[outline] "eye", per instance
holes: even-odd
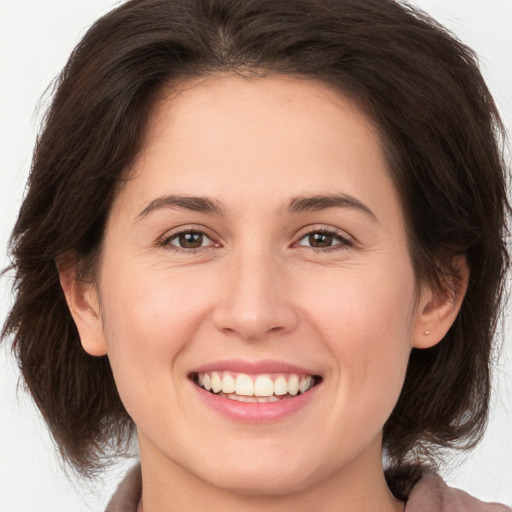
[[[297,246],[306,247],[318,250],[327,249],[341,249],[353,246],[353,241],[337,232],[328,230],[316,230],[308,233],[301,237],[296,244]]]
[[[207,236],[207,234],[199,230],[186,230],[171,235],[164,238],[160,243],[160,245],[169,247],[175,250],[193,250],[217,245]]]

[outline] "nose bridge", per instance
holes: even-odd
[[[215,312],[215,322],[217,327],[225,332],[236,333],[245,340],[255,340],[263,337],[271,331],[287,332],[293,329],[298,321],[296,315],[287,292],[283,263],[271,249],[261,247],[256,250],[252,247],[240,248],[231,256],[226,274],[225,281],[220,292],[221,297]]]

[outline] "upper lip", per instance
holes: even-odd
[[[191,373],[204,373],[214,371],[230,371],[235,373],[256,374],[281,373],[313,375],[317,375],[317,373],[309,369],[283,361],[277,360],[268,360],[252,361],[236,359],[231,359],[227,360],[222,360],[206,363],[192,370]]]

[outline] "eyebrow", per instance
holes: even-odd
[[[292,199],[288,205],[288,211],[291,213],[299,213],[309,211],[317,211],[330,208],[348,208],[357,210],[365,214],[375,222],[378,223],[378,219],[371,209],[359,200],[351,196],[344,194],[332,194],[328,195],[298,196]]]
[[[153,200],[136,216],[136,222],[140,221],[154,211],[167,208],[178,208],[198,212],[213,214],[221,216],[226,212],[220,202],[206,197],[201,197],[174,195],[164,195]]]
[[[298,196],[292,199],[286,208],[287,211],[292,214],[310,211],[318,211],[330,208],[348,208],[357,210],[365,214],[374,221],[378,223],[378,219],[369,207],[354,197],[344,194],[333,194],[329,195]],[[185,196],[172,194],[159,197],[151,201],[136,217],[136,222],[140,221],[154,211],[167,208],[178,208],[198,212],[223,216],[225,215],[225,208],[220,201],[206,197],[194,196]]]

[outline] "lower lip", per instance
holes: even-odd
[[[315,394],[320,384],[313,386],[310,390],[291,398],[282,399],[276,402],[252,403],[254,402],[242,402],[234,400],[208,392],[194,383],[192,383],[202,400],[210,407],[216,411],[227,417],[237,421],[249,423],[262,423],[276,421],[284,418],[296,412],[305,407]]]

